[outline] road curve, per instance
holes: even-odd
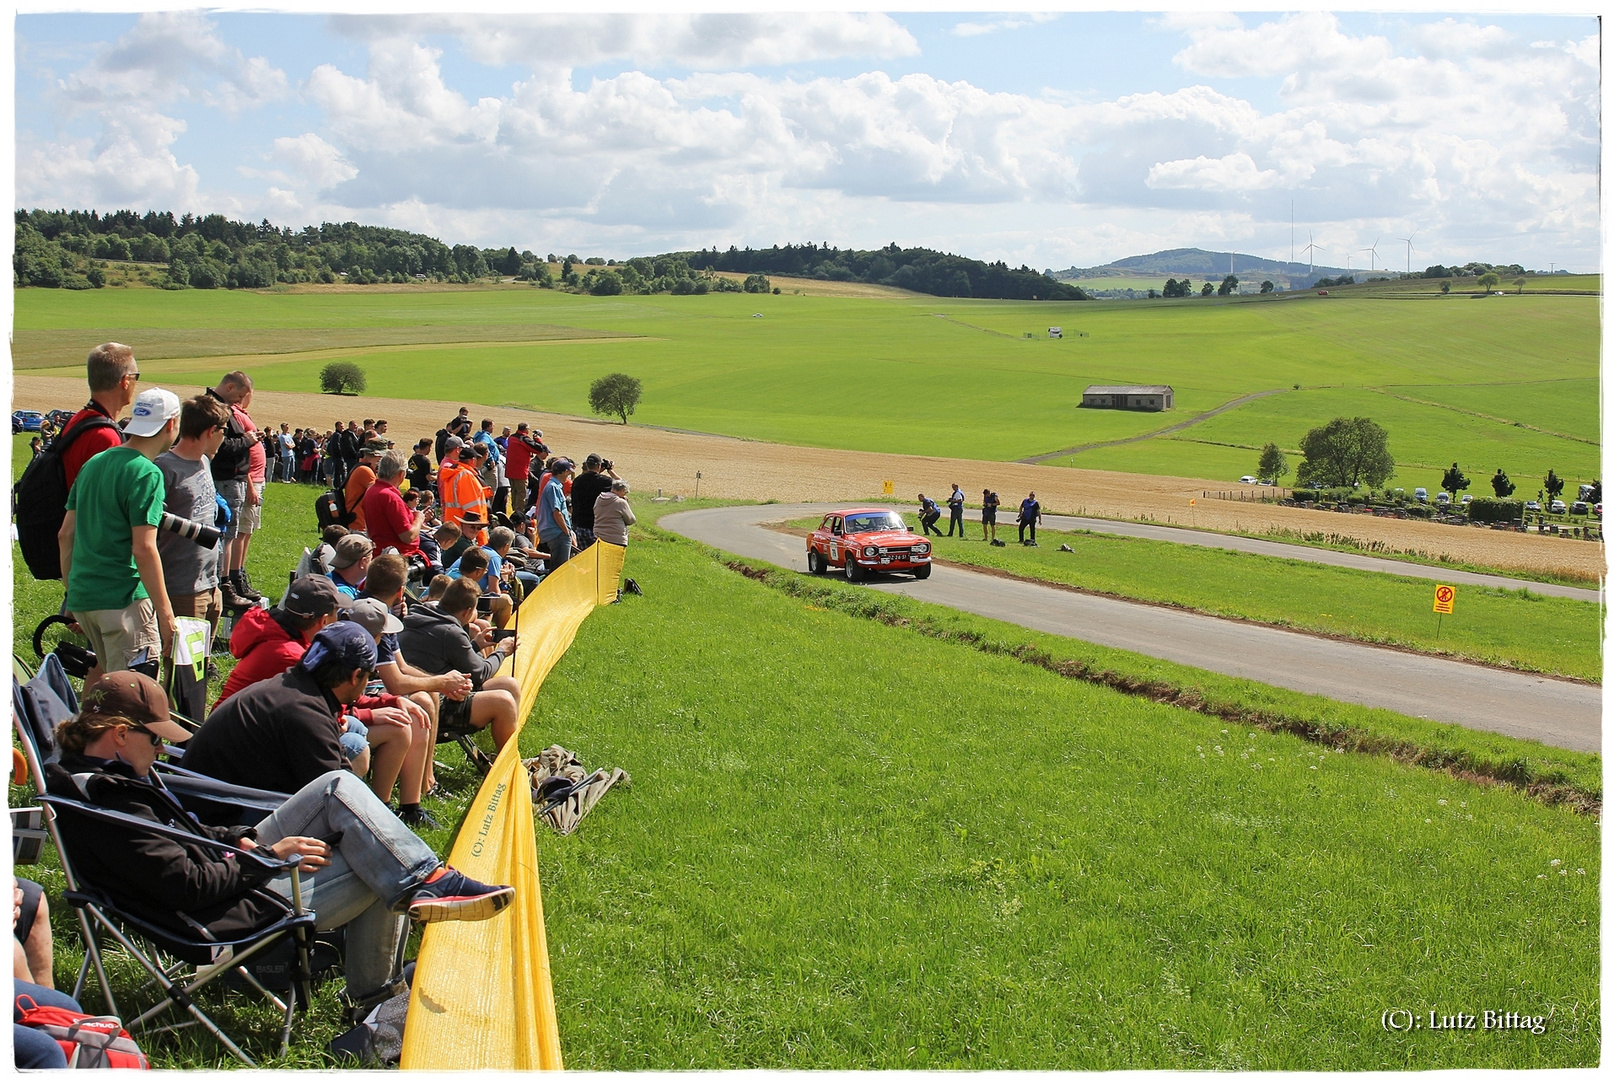
[[[1497,669],[1149,605],[1085,594],[938,565],[928,581],[919,582],[905,576],[877,579],[868,586],[1066,637],[1074,638],[1271,685],[1581,751],[1601,752],[1601,687],[1536,675]],[[660,524],[673,532],[741,556],[805,572],[805,547],[802,539],[763,526],[824,512],[826,504],[765,504],[688,511],[662,517]]]

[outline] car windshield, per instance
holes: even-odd
[[[848,515],[845,519],[845,531],[849,533],[857,533],[888,530],[903,531],[906,527],[900,514],[893,512],[877,512]]]

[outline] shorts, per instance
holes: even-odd
[[[18,918],[14,926],[14,935],[17,941],[26,941],[33,927],[44,892],[43,887],[30,879],[15,877],[16,886],[22,890],[23,897]]]
[[[98,665],[103,673],[127,670],[138,664],[159,660],[162,649],[154,605],[148,597],[137,601],[125,608],[72,612],[74,620],[78,622],[98,660]]]
[[[250,536],[261,528],[262,495],[265,487],[265,482],[252,482],[252,487],[257,494],[259,500],[257,504],[244,506],[242,512],[242,521],[239,531],[239,535]]]
[[[346,721],[344,732],[339,736],[339,742],[345,759],[350,762],[357,758],[368,748],[367,727],[355,718],[349,717]]]
[[[987,524],[991,524],[995,525],[996,521],[996,509],[981,511],[981,521],[983,525]]]
[[[241,534],[242,520],[244,515],[246,499],[246,485],[249,481],[241,480],[218,480],[215,486],[218,495],[224,499],[229,508],[231,515],[230,523],[225,527],[223,534],[225,538],[232,538]]]
[[[472,724],[472,702],[477,692],[472,692],[463,699],[456,701],[445,696],[441,700],[438,712],[438,738],[455,738],[464,734],[472,734],[481,729]]]

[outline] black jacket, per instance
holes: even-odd
[[[159,925],[194,935],[203,928],[214,938],[228,938],[278,917],[279,911],[270,900],[250,895],[253,889],[273,876],[274,872],[250,859],[225,858],[216,852],[167,838],[94,822],[64,812],[59,824],[75,870],[85,884],[109,893],[120,906]],[[46,766],[47,789],[52,794],[131,815],[232,845],[242,838],[256,835],[250,827],[212,827],[197,823],[166,790],[138,777],[121,761],[69,755],[59,763]],[[81,791],[73,776],[81,776],[86,790]]]
[[[598,496],[611,488],[612,478],[603,472],[589,472],[585,470],[578,473],[572,481],[571,500],[571,516],[574,529],[586,529],[592,532],[594,527],[594,506]]]
[[[457,620],[428,605],[413,605],[403,620],[404,628],[399,634],[399,646],[411,665],[436,676],[456,670],[469,675],[475,688],[479,689],[486,680],[496,674],[502,662],[502,654],[483,656],[474,648],[468,632]]]
[[[225,429],[225,437],[218,451],[211,460],[210,467],[211,474],[215,481],[244,481],[248,479],[250,468],[250,451],[252,443],[228,402],[218,395],[215,390],[210,388],[205,392],[223,404],[229,419]]]
[[[282,674],[251,685],[223,701],[187,743],[183,763],[186,768],[230,783],[294,794],[313,779],[346,767],[338,739],[343,729],[339,702],[298,665]]]

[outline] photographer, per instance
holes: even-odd
[[[599,496],[610,490],[612,481],[618,478],[613,469],[613,463],[592,452],[585,458],[581,473],[574,479],[570,493],[572,522],[577,541],[577,551],[584,550],[594,542],[594,507]]]
[[[209,461],[219,451],[230,417],[226,407],[214,397],[199,395],[181,404],[177,442],[154,460],[164,480],[164,509],[170,515],[211,526],[217,513],[216,494]],[[222,608],[218,568],[219,550],[163,529],[157,539],[165,586],[174,615],[205,619],[210,626],[209,641],[216,635]]]
[[[532,460],[535,454],[542,454],[543,449],[540,443],[535,442],[529,431],[529,425],[522,421],[506,442],[505,451],[505,474],[511,486],[512,500],[519,499],[521,505],[511,505],[512,516],[525,514],[530,505],[528,487]]]

